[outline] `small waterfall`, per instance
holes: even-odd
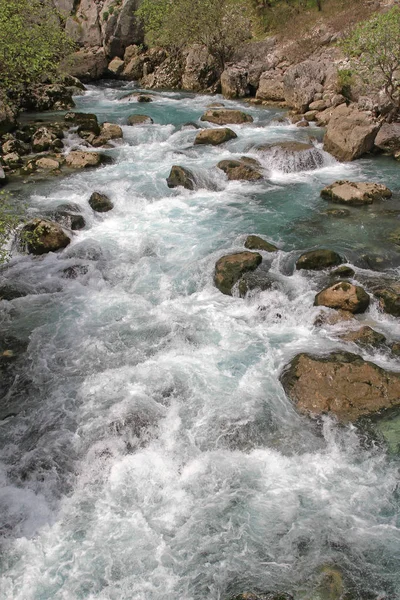
[[[286,173],[310,171],[318,169],[332,164],[334,160],[330,155],[312,144],[294,141],[292,142],[286,142],[270,144],[258,147],[256,152],[260,155],[263,166],[272,171],[278,171]]]

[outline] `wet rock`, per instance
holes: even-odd
[[[341,209],[336,208],[332,209],[329,209],[321,213],[331,217],[342,218],[343,218],[347,217],[351,215],[351,211],[347,209]]]
[[[74,126],[78,126],[78,133],[86,132],[90,132],[96,135],[99,135],[101,131],[96,114],[87,113],[69,112],[64,116],[64,120]]]
[[[259,253],[249,252],[242,252],[224,256],[217,261],[215,268],[214,281],[216,286],[223,294],[232,295],[232,288],[244,274],[250,271],[254,271],[262,262],[262,257]]]
[[[23,162],[21,158],[18,154],[14,152],[3,156],[3,161],[6,166],[10,169],[16,169],[22,166]]]
[[[299,270],[303,269],[308,270],[321,270],[341,264],[343,261],[339,254],[331,250],[319,249],[302,254],[296,262],[296,268]]]
[[[378,298],[380,306],[384,312],[396,317],[400,317],[400,295],[399,290],[391,287],[382,287],[374,290],[374,296]]]
[[[346,598],[352,600],[346,595],[344,595],[345,589],[343,580],[343,576],[340,570],[334,566],[326,565],[322,567],[317,588],[317,594],[316,598],[319,600],[340,600]]]
[[[378,347],[386,344],[386,337],[382,334],[374,330],[368,326],[364,326],[359,329],[355,331],[351,331],[341,335],[340,338],[344,341],[352,342],[357,344],[361,346],[367,346]]]
[[[78,169],[95,167],[100,165],[102,161],[102,158],[100,154],[96,152],[72,151],[66,156],[66,163],[68,167]]]
[[[321,192],[321,197],[327,200],[342,204],[346,204],[354,206],[358,206],[367,204],[371,204],[376,200],[387,198],[391,198],[392,194],[391,190],[382,184],[361,182],[353,182],[345,180],[339,180],[324,188]]]
[[[97,192],[93,192],[89,200],[89,204],[94,211],[102,213],[107,212],[113,209],[114,205],[108,197],[107,195]]]
[[[278,248],[274,245],[270,243],[262,238],[256,235],[249,235],[246,239],[244,245],[247,249],[254,250],[259,250],[267,252],[277,252]]]
[[[334,352],[324,357],[307,354],[298,354],[286,367],[281,377],[283,388],[301,413],[319,415],[325,413],[332,413],[342,422],[355,421],[361,417],[400,405],[400,374],[389,372],[368,361],[364,361],[360,356],[346,352]]]
[[[85,218],[81,215],[72,213],[67,210],[58,209],[54,214],[54,220],[61,224],[61,225],[74,231],[83,229],[86,225]]]
[[[81,260],[98,261],[104,257],[102,249],[100,244],[97,240],[91,239],[86,239],[79,243],[78,243],[67,249],[65,253],[65,258],[72,258]]]
[[[297,153],[307,151],[312,149],[315,147],[311,144],[302,142],[292,141],[288,141],[286,142],[279,142],[271,144],[265,144],[257,147],[257,150],[264,152],[275,149],[281,150],[288,153]]]
[[[118,139],[123,137],[123,133],[122,128],[118,125],[114,123],[112,123],[104,122],[101,128],[101,135],[105,135],[110,139]]]
[[[89,269],[88,266],[84,265],[73,265],[64,269],[63,270],[63,275],[62,276],[67,279],[76,279],[80,276],[87,274]]]
[[[197,135],[194,142],[195,145],[203,144],[218,145],[226,142],[233,139],[237,138],[237,134],[228,128],[221,128],[219,129],[205,129],[200,131]]]
[[[135,114],[137,115],[132,115],[128,117],[127,122],[127,124],[131,126],[138,125],[149,124],[153,124],[154,122],[152,118],[146,115],[139,115]]]
[[[28,223],[22,230],[22,240],[27,246],[29,253],[39,255],[59,250],[64,248],[70,244],[71,240],[65,233],[62,227],[58,223],[38,218]]]
[[[250,592],[245,592],[233,597],[229,600],[295,600],[291,594],[283,592],[269,592],[258,594]]]
[[[188,122],[183,125],[182,124],[182,129],[193,129],[197,130],[202,128],[197,124],[193,122]]]
[[[370,298],[363,288],[351,284],[347,282],[342,281],[326,288],[317,294],[314,301],[314,306],[325,306],[331,308],[345,310],[356,314],[365,312],[369,306]]]
[[[219,102],[213,102],[209,104],[208,103],[207,108],[221,108],[225,106],[223,103]]]
[[[194,190],[194,178],[193,173],[189,170],[179,166],[175,165],[171,169],[171,171],[167,180],[167,184],[169,188],[173,188],[181,186],[189,190]]]
[[[324,138],[324,150],[328,152],[341,161],[351,161],[371,151],[373,147],[375,139],[379,126],[371,117],[368,113],[360,111],[351,106],[341,105],[332,111]]]
[[[375,139],[375,146],[384,152],[388,154],[394,154],[400,150],[400,123],[383,123]]]
[[[22,289],[20,289],[12,284],[7,284],[3,285],[0,285],[0,300],[4,300],[11,301],[27,295],[27,292]]]
[[[2,148],[3,155],[12,153],[16,153],[20,155],[24,155],[30,153],[30,146],[27,144],[17,139],[13,138],[3,143]]]
[[[331,277],[346,278],[353,278],[355,274],[355,272],[352,268],[345,265],[343,265],[336,269],[331,272],[330,275]]]
[[[148,103],[153,102],[153,98],[151,95],[138,92],[134,92],[122,97],[120,100],[122,102],[131,102]]]
[[[320,313],[317,317],[314,322],[314,326],[319,327],[325,325],[333,326],[339,323],[355,320],[355,316],[351,312],[339,309],[334,311],[325,311]]]
[[[57,136],[47,127],[42,127],[37,130],[32,138],[32,148],[34,152],[41,152],[50,150],[53,146],[54,142],[57,140]]]
[[[248,272],[243,275],[240,279],[238,285],[239,297],[244,298],[247,293],[253,290],[264,291],[269,290],[273,284],[273,280],[269,277],[267,273],[261,272],[255,271],[257,272]]]
[[[209,122],[220,125],[233,124],[238,124],[249,123],[253,122],[252,116],[244,112],[239,110],[227,109],[210,109],[205,112],[201,118],[201,121]]]
[[[57,160],[53,158],[48,157],[44,157],[37,160],[36,161],[36,167],[40,169],[54,171],[54,170],[58,170],[60,167],[60,162]]]
[[[255,161],[256,165],[249,164],[243,160],[223,160],[218,163],[217,167],[225,172],[229,180],[237,180],[256,181],[262,179],[263,177],[262,173],[254,167],[257,165],[257,161]],[[261,166],[258,162],[258,167],[261,168]]]

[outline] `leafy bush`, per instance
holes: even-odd
[[[350,99],[351,90],[351,86],[353,82],[353,72],[349,69],[338,69],[337,76],[338,74],[338,92],[342,94],[345,98]]]

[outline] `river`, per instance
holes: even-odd
[[[321,150],[319,128],[298,128],[282,119],[283,111],[244,105],[255,123],[231,127],[239,137],[220,147],[192,146],[197,131],[183,124],[198,121],[208,104],[222,98],[176,93],[156,93],[150,105],[119,101],[131,88],[100,84],[76,99],[78,110],[97,113],[99,120],[123,124],[124,139],[107,151],[114,164],[64,177],[16,187],[16,195],[28,202],[32,217],[66,203],[79,205],[87,227],[75,233],[68,249],[38,258],[17,253],[1,272],[1,282],[23,285],[27,295],[0,303],[1,330],[25,349],[14,368],[15,379],[2,402],[0,457],[1,599],[12,600],[224,600],[244,591],[288,591],[298,600],[331,600],[317,590],[322,568],[340,569],[350,593],[343,600],[400,599],[400,530],[399,453],[369,440],[354,426],[340,426],[326,416],[321,425],[297,413],[278,381],[283,368],[295,354],[305,351],[319,354],[347,346],[336,338],[340,326],[314,326],[319,309],[313,306],[314,294],[321,289],[323,274],[294,271],[294,262],[302,251],[323,246],[340,252],[356,270],[355,281],[400,275],[400,251],[387,237],[399,225],[400,193],[399,163],[386,157],[369,158],[342,165]],[[226,253],[243,250],[244,237],[254,232],[280,247],[279,253],[262,255],[275,280],[273,288],[243,299],[222,295],[213,284],[214,262]],[[308,141],[310,135],[316,138],[310,165],[277,159],[263,162],[266,178],[261,182],[230,182],[215,166],[219,160],[246,155],[255,157],[254,145],[285,140]],[[345,219],[325,215],[330,205],[318,195],[321,188],[338,179],[382,181],[394,191],[394,198],[368,207],[352,208]],[[394,340],[400,340],[400,323],[380,311],[375,301],[360,319]],[[173,163],[193,170],[197,183],[195,191],[167,188],[166,179]],[[99,215],[90,209],[87,199],[94,190],[107,193],[115,204],[113,211]],[[398,360],[385,352],[352,347],[364,357],[392,370],[399,370]],[[156,124],[125,127],[128,114],[150,114]],[[227,107],[244,108],[240,102],[223,100]],[[72,133],[65,141],[67,149],[78,141]]]

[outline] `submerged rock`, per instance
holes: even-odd
[[[379,200],[385,198],[390,198],[392,194],[391,190],[382,184],[361,182],[353,182],[345,180],[341,180],[333,183],[323,189],[320,194],[322,198],[342,204],[346,204],[356,206],[367,204],[372,204],[374,200]]]
[[[342,422],[355,421],[361,417],[400,405],[400,374],[389,372],[368,361],[364,361],[360,356],[346,352],[335,352],[325,356],[315,356],[308,354],[299,354],[287,365],[281,377],[283,388],[301,413],[318,415],[329,412],[333,414]]]
[[[190,190],[194,190],[194,177],[191,171],[180,166],[175,165],[171,167],[171,171],[167,180],[167,184],[169,188],[173,188],[181,186],[185,188]]]
[[[223,109],[221,108],[216,110],[214,109],[207,110],[201,117],[201,121],[211,122],[219,125],[234,124],[253,123],[253,117],[245,112],[239,110],[227,109]]]
[[[64,248],[69,245],[71,240],[66,234],[61,226],[57,223],[43,219],[36,218],[22,228],[22,242],[27,244],[28,251],[32,254],[39,255],[59,250]]]
[[[262,238],[256,235],[249,235],[246,239],[244,246],[251,250],[259,250],[267,252],[275,252],[279,249],[274,245],[270,243]]]
[[[256,161],[252,164],[245,160],[223,160],[218,163],[217,167],[225,172],[229,180],[237,180],[256,181],[262,179],[263,177],[262,173],[255,168],[257,166],[261,169],[261,165]]]
[[[273,283],[273,281],[268,275],[265,271],[257,271],[255,272],[249,271],[242,276],[239,281],[238,285],[239,297],[244,298],[248,292],[253,291],[251,290],[265,291],[270,289]]]
[[[146,115],[140,115],[136,114],[128,117],[127,122],[127,124],[131,126],[147,124],[153,124],[154,122],[152,118]]]
[[[196,145],[203,144],[218,145],[226,142],[233,139],[237,138],[237,134],[228,128],[221,128],[219,129],[205,129],[199,132],[196,137],[194,143]]]
[[[97,192],[93,192],[89,200],[89,204],[94,211],[102,213],[107,212],[113,209],[114,205],[107,195]]]
[[[325,269],[329,267],[338,265],[343,262],[343,261],[339,254],[331,250],[319,249],[302,254],[299,258],[296,263],[296,268],[299,270],[303,269],[308,270],[321,270]]]
[[[333,208],[334,209],[329,209],[321,213],[330,217],[343,218],[350,216],[351,212],[347,209],[343,209]]]
[[[370,298],[363,288],[354,285],[347,282],[342,281],[326,288],[317,294],[314,301],[314,306],[325,306],[331,308],[349,311],[355,314],[361,313],[366,311],[370,302]]]
[[[216,286],[223,294],[232,295],[232,288],[244,274],[250,271],[254,271],[262,262],[262,257],[259,253],[251,252],[242,252],[228,255],[221,257],[217,262],[215,268],[214,281]]]
[[[374,330],[368,326],[364,326],[359,329],[355,331],[351,331],[341,335],[340,338],[344,341],[352,342],[357,344],[361,346],[368,346],[377,347],[382,345],[386,343],[386,337],[382,334]]]
[[[326,311],[320,313],[317,317],[314,322],[314,326],[319,327],[324,325],[328,325],[333,326],[339,323],[356,320],[352,312],[339,309],[338,310]]]
[[[379,299],[379,304],[383,311],[391,315],[396,317],[400,317],[400,295],[399,290],[392,287],[382,287],[374,291],[374,295]]]
[[[352,268],[345,265],[343,265],[332,271],[330,274],[331,277],[335,277],[342,278],[346,277],[350,278],[354,277],[355,273],[355,272]]]
[[[86,225],[84,217],[81,215],[72,213],[67,210],[61,210],[56,211],[53,218],[63,226],[68,228],[72,230],[79,230],[83,229]]]
[[[284,592],[268,592],[259,594],[258,592],[257,594],[250,592],[245,592],[231,598],[230,600],[295,600],[291,594]]]

